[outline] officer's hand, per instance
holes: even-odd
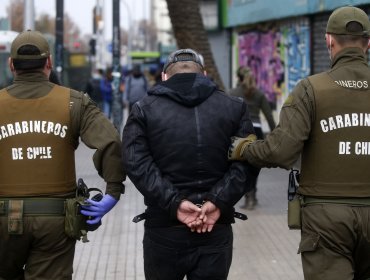
[[[185,224],[190,228],[194,227],[196,225],[202,222],[197,220],[200,214],[201,210],[200,208],[193,203],[187,200],[183,200],[180,204],[177,210],[177,219],[181,222]]]
[[[232,142],[230,148],[229,146],[228,155],[228,159],[231,160],[246,160],[243,158],[243,154],[246,150],[250,144],[257,140],[257,136],[253,134],[249,134],[246,138],[235,137],[235,136],[231,138]]]
[[[220,210],[218,209],[216,205],[209,201],[203,204],[199,218],[202,222],[202,224],[197,227],[196,230],[198,233],[211,232],[214,226],[219,218],[221,214]]]
[[[91,205],[85,205],[81,206],[83,210],[81,210],[81,214],[92,217],[92,219],[87,220],[88,225],[89,224],[95,224],[99,223],[102,217],[106,214],[116,205],[118,201],[108,194],[107,193],[100,201],[96,201],[88,199],[86,201]]]

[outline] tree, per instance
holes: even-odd
[[[79,28],[67,13],[64,16],[64,30],[69,31],[64,33],[64,41],[67,48],[72,49],[77,47],[73,43],[79,43],[79,51],[87,51],[87,47],[86,40],[81,41],[80,30]],[[11,23],[11,28],[13,31],[22,32],[24,28],[24,0],[12,0],[10,4],[7,8],[8,18],[10,18]],[[50,16],[46,14],[41,14],[35,22],[35,30],[39,31],[44,34],[47,33],[55,35],[55,18]]]
[[[15,31],[19,32],[23,31],[24,23],[24,1],[22,0],[14,0],[7,9],[8,15],[9,20],[10,18],[10,25],[12,30]]]
[[[72,50],[77,50],[82,51],[83,48],[86,52],[87,50],[87,45],[86,43],[82,44],[80,33],[80,29],[71,18],[68,14],[64,13],[64,35],[63,33],[64,46],[68,49],[74,51]]]
[[[45,33],[54,34],[55,32],[55,18],[51,18],[49,15],[45,14],[41,14],[38,20],[35,21],[35,28],[36,30],[42,32],[40,33]]]
[[[157,30],[148,20],[144,19],[139,21],[139,34],[141,34],[144,40],[144,50],[152,50],[157,48],[156,44],[155,44],[157,41]]]
[[[214,61],[207,34],[203,24],[199,6],[199,0],[189,0],[185,1],[171,0],[166,0],[171,21],[175,37],[179,48],[191,48],[203,55],[208,75],[218,84],[221,89],[225,89],[223,84]]]

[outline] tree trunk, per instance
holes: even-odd
[[[193,49],[201,54],[204,58],[206,70],[209,77],[222,89],[225,89],[223,84],[214,61],[207,34],[203,24],[199,6],[199,0],[188,0],[184,1],[174,0],[166,0],[173,29],[177,44],[180,49],[187,48]]]

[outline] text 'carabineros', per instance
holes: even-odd
[[[0,140],[13,136],[21,134],[32,133],[52,134],[59,137],[64,138],[66,135],[68,127],[59,123],[55,123],[51,121],[32,120],[30,121],[23,121],[5,124],[0,126]]]
[[[370,125],[370,114],[368,113],[350,113],[352,114],[337,115],[333,117],[329,117],[325,119],[320,120],[320,122],[321,128],[324,133],[334,130],[342,128],[360,126],[364,126],[369,127]]]

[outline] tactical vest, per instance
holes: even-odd
[[[13,197],[46,196],[68,193],[74,190],[76,185],[75,171],[74,150],[71,139],[70,122],[70,89],[58,86],[54,86],[52,90],[45,96],[33,99],[21,99],[11,96],[6,90],[0,91],[0,197]]]
[[[302,171],[299,192],[305,195],[325,197],[370,197],[370,100],[370,89],[364,90],[356,90],[339,86],[333,80],[326,72],[308,78],[313,88],[316,110],[316,114],[309,139],[305,143],[302,155]]]

